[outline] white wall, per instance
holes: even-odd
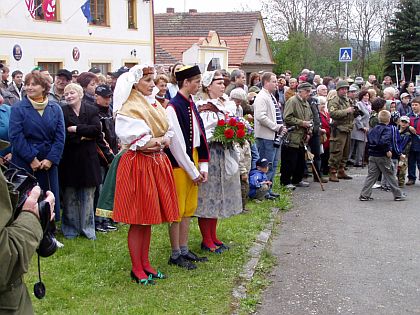
[[[199,63],[199,47],[197,44],[193,44],[190,48],[183,52],[182,57],[182,62],[187,65],[190,64],[195,64]]]
[[[260,20],[258,21],[254,29],[246,54],[244,58],[243,63],[257,63],[268,64],[272,62],[269,51],[269,44],[266,40]],[[257,38],[261,39],[261,53],[256,55],[256,40]]]
[[[91,62],[112,62],[112,70],[119,68],[125,62],[135,62],[130,54],[134,48],[137,53],[137,62],[153,63],[153,54],[151,20],[151,2],[137,1],[137,30],[129,30],[127,19],[127,0],[109,0],[109,7],[110,27],[92,26],[88,25],[80,9],[85,0],[60,0],[60,22],[49,22],[32,20],[26,8],[25,1],[21,0],[0,0],[0,59],[6,59],[12,71],[18,69],[27,72],[33,68],[37,61],[62,61],[65,68],[70,70],[88,71]],[[21,45],[23,54],[22,59],[18,62],[13,58],[12,51],[15,44]],[[76,63],[72,57],[73,47],[78,47],[80,51],[80,59]],[[14,9],[7,14],[10,9],[17,4]]]

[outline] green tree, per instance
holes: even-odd
[[[402,55],[404,55],[406,61],[420,61],[420,0],[401,0],[394,18],[391,21],[391,27],[388,32],[385,43],[385,75],[395,76],[393,61],[399,61]],[[404,71],[406,79],[410,79],[411,75],[411,67],[405,67]],[[418,66],[413,69],[414,73],[418,73],[420,67]]]

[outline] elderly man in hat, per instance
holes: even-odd
[[[192,97],[197,93],[201,85],[201,73],[198,66],[185,66],[175,72],[175,75],[179,90],[175,96],[170,101],[166,109],[167,115],[170,122],[174,129],[174,135],[167,153],[173,168],[179,208],[180,213],[177,222],[172,223],[170,229],[170,237],[172,253],[169,259],[169,264],[176,265],[189,270],[197,268],[194,262],[200,262],[207,261],[207,258],[198,256],[189,250],[188,245],[188,239],[190,219],[195,213],[198,203],[198,185],[207,181],[208,172],[209,150],[206,139],[204,126]]]
[[[303,181],[305,158],[305,145],[308,141],[312,132],[313,122],[313,114],[310,106],[308,102],[312,89],[312,84],[304,82],[298,86],[296,95],[291,97],[286,103],[284,114],[284,121],[288,129],[292,127],[295,128],[289,132],[287,136],[286,142],[283,146],[281,154],[281,176],[280,180],[281,184],[292,190],[297,186],[300,187],[305,187],[310,186],[308,182]]]
[[[53,85],[52,83],[51,89],[48,95],[48,97],[49,101],[53,101],[58,103],[61,107],[67,104],[64,97],[64,89],[68,84],[72,82],[72,74],[69,70],[65,69],[59,69],[55,77],[55,81]]]
[[[329,180],[333,182],[337,182],[341,179],[353,179],[346,174],[344,169],[349,155],[351,137],[351,133],[353,126],[354,114],[354,109],[347,95],[349,88],[348,82],[344,80],[339,80],[336,86],[337,96],[328,102],[328,109],[333,122],[331,130],[330,145],[330,156],[329,160],[330,176]]]

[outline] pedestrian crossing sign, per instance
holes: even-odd
[[[351,62],[352,60],[352,47],[342,47],[344,48],[340,48],[339,53],[339,62]]]

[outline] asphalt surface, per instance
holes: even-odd
[[[376,200],[361,202],[358,198],[368,169],[350,169],[349,174],[354,175],[353,180],[325,184],[326,191],[322,192],[318,183],[311,182],[310,188],[297,188],[293,194],[294,208],[283,215],[277,236],[272,243],[271,250],[278,260],[278,264],[267,277],[271,277],[272,284],[263,294],[262,303],[258,310],[258,314],[304,315],[309,314],[364,314],[368,315],[385,314],[420,314],[420,183],[403,189],[408,195],[407,201],[398,202],[393,201],[392,193],[374,189],[372,196]]]

